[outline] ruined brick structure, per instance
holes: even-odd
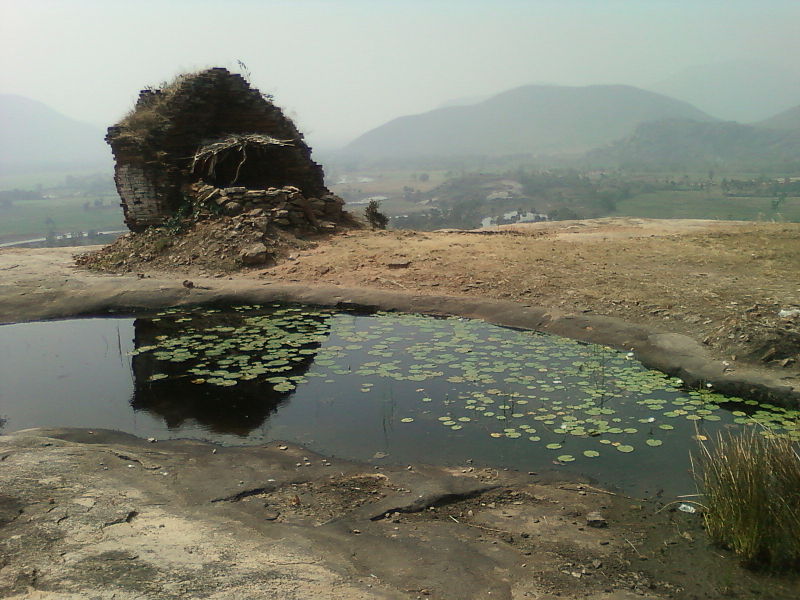
[[[276,226],[298,229],[330,229],[347,217],[342,210],[343,201],[325,188],[323,169],[310,158],[310,150],[294,125],[271,100],[252,88],[243,77],[221,68],[214,68],[180,78],[159,90],[147,89],[142,91],[133,111],[116,125],[109,128],[106,140],[110,145],[115,159],[115,182],[121,199],[126,223],[131,230],[140,231],[151,225],[159,225],[184,206],[196,202],[205,203],[216,212],[235,215],[256,210],[253,216],[268,220]]]

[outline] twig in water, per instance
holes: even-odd
[[[509,533],[506,531],[502,530],[483,526],[466,522],[461,522],[451,515],[448,515],[450,519],[457,523],[484,530],[489,531],[500,533]]]
[[[640,558],[644,557],[643,556],[638,550],[627,538],[623,538],[633,549]]]
[[[570,491],[574,491],[578,492],[583,491],[591,491],[597,493],[605,494],[624,498],[641,502],[645,502],[646,500],[629,496],[622,494],[612,492],[584,484],[581,488],[572,488],[561,486],[559,486],[559,489]]]
[[[389,279],[381,277],[376,278],[381,281],[383,281],[398,286],[403,289],[407,289],[407,287],[396,281]]]

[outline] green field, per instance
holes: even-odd
[[[657,192],[642,194],[629,199],[617,201],[616,210],[611,216],[629,216],[651,218],[677,218],[764,221],[781,221],[800,222],[800,198],[786,198],[777,211],[772,208],[772,198],[746,197],[730,197],[710,196],[705,191],[661,191]]]
[[[0,173],[0,190],[20,189],[25,190],[34,190],[39,187],[48,188],[63,184],[68,177],[81,178],[99,176],[113,177],[113,167],[100,171],[96,169],[73,169],[32,171],[21,173]]]
[[[115,230],[124,229],[123,214],[117,197],[81,197],[48,198],[33,200],[18,200],[9,208],[0,208],[0,242],[31,237],[45,236],[48,231],[65,232],[96,230]],[[96,198],[103,201],[104,207],[84,210],[83,205],[87,200],[92,204]]]
[[[113,182],[111,170],[95,170],[44,170],[33,172],[0,175],[0,243],[46,236],[49,232],[68,233],[83,231],[99,231],[124,229],[122,210]]]

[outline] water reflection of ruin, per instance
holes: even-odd
[[[135,382],[131,405],[135,411],[143,411],[163,419],[170,430],[178,430],[188,421],[193,421],[212,433],[237,435],[244,437],[264,424],[272,413],[288,400],[293,392],[278,392],[262,380],[269,375],[246,381],[240,380],[236,386],[222,387],[210,384],[191,384],[192,376],[185,374],[190,364],[157,361],[151,352],[133,356],[132,369]],[[166,320],[154,322],[149,319],[135,319],[135,348],[157,343],[156,336],[182,334],[182,325]],[[279,374],[288,377],[302,375],[308,371],[316,357],[314,353],[300,355],[301,360],[293,361],[291,370]],[[215,325],[240,326],[242,317],[238,315],[227,315],[215,319]],[[316,324],[325,324],[325,334],[330,332],[329,315],[321,314],[315,317]],[[154,373],[166,373],[168,378],[155,381],[148,380]],[[309,342],[302,348],[318,350],[322,344]]]

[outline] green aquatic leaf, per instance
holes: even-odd
[[[593,450],[585,450],[584,452],[583,450],[583,455],[587,457],[592,458],[600,456],[600,452]]]
[[[657,447],[662,445],[663,441],[658,439],[654,439],[650,438],[645,441],[646,444],[652,447]]]
[[[618,445],[620,446],[616,446],[616,449],[621,452],[625,453],[629,453],[634,451],[634,447],[630,445]]]

